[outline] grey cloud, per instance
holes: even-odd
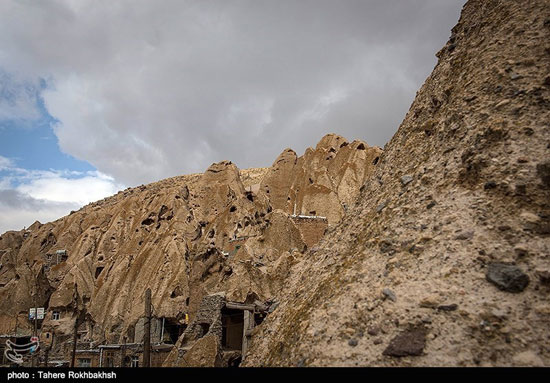
[[[44,222],[52,221],[62,216],[67,214],[72,210],[77,210],[81,206],[71,203],[61,203],[37,199],[13,189],[0,189],[0,234],[8,230],[19,230],[26,226],[27,227],[37,220]]]
[[[436,62],[434,55],[449,37],[451,28],[457,21],[464,0],[367,1],[339,0],[249,1],[92,1],[4,2],[0,7],[0,68],[28,79],[46,78],[51,87],[42,94],[49,112],[61,122],[54,128],[64,151],[89,162],[129,186],[183,173],[202,171],[212,162],[230,158],[241,168],[269,165],[286,146],[301,151],[317,142],[324,133],[333,132],[381,146],[393,135],[420,86]]]

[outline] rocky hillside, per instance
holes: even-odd
[[[329,134],[301,157],[287,148],[270,168],[241,170],[229,161],[213,164],[202,174],[177,177],[127,190],[48,224],[35,223],[25,231],[4,233],[0,238],[0,329],[3,334],[30,331],[27,310],[34,305],[47,307],[47,314],[41,334],[55,334],[55,352],[66,357],[76,319],[89,324],[85,336],[90,349],[102,344],[138,342],[143,326],[144,291],[152,289],[153,315],[174,324],[189,325],[182,334],[176,333],[176,343],[163,363],[168,366],[237,364],[243,349],[243,366],[465,366],[550,365],[549,331],[550,305],[550,1],[469,0],[446,45],[440,50],[436,67],[421,89],[396,134],[383,150]],[[232,317],[243,317],[232,354],[221,350],[222,343],[231,345]]]
[[[332,227],[321,243],[294,265],[281,296],[281,306],[255,329],[246,365],[296,366],[391,366],[454,365],[463,366],[550,365],[549,331],[550,257],[550,1],[535,1],[469,0],[447,43],[438,53],[439,62],[419,92],[394,138],[387,144],[372,177],[367,178],[358,202],[339,225]]]
[[[29,333],[31,325],[27,319],[29,307],[45,307],[48,313],[42,325],[42,334],[54,334],[56,341],[53,352],[66,359],[71,345],[75,319],[87,324],[86,340],[89,346],[133,342],[136,331],[143,327],[137,323],[144,314],[144,291],[151,287],[154,316],[182,325],[186,313],[192,321],[204,296],[222,291],[232,302],[244,302],[248,299],[264,301],[276,298],[291,265],[323,234],[326,227],[337,223],[358,195],[360,187],[373,172],[381,150],[369,147],[362,141],[347,142],[343,137],[330,134],[299,158],[291,149],[285,150],[270,168],[241,170],[228,161],[213,164],[204,173],[177,177],[123,191],[114,196],[92,204],[52,223],[42,224],[37,222],[26,230],[6,233],[0,237],[0,323],[2,334]],[[293,213],[317,216],[322,223],[316,231],[302,230]],[[60,318],[52,318],[55,310]]]

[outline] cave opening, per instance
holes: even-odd
[[[241,351],[242,347],[244,324],[244,314],[243,310],[224,308],[222,311],[222,348],[225,350],[230,350]]]
[[[104,267],[100,266],[96,268],[95,273],[95,278],[96,280],[104,269]]]

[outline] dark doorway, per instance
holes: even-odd
[[[175,344],[179,338],[183,333],[188,325],[180,324],[177,320],[173,319],[165,318],[164,329],[164,336],[162,342],[170,344]]]
[[[225,308],[222,311],[222,348],[226,350],[235,350],[242,351],[242,343],[244,323],[244,311]]]

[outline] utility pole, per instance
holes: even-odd
[[[127,367],[125,364],[125,360],[126,342],[126,336],[124,336],[123,339],[123,344],[121,347],[120,363],[119,366],[122,367]]]
[[[75,367],[76,353],[77,340],[78,324],[79,321],[77,320],[79,319],[78,315],[77,315],[74,326],[73,343],[72,356],[71,363],[71,367],[73,368]]]
[[[45,367],[48,367],[49,359],[49,353],[51,350],[52,349],[55,338],[55,332],[52,331],[52,337],[51,342],[48,348],[46,348],[45,353]]]
[[[145,315],[144,328],[143,351],[143,367],[150,367],[150,350],[151,346],[150,342],[151,332],[150,334],[151,324],[151,291],[149,287],[145,292]]]
[[[35,281],[35,285],[34,304],[34,325],[33,336],[37,338],[37,324],[38,310],[37,303],[38,287],[38,283],[39,282]],[[38,349],[32,353],[31,364],[31,366],[34,367],[36,366],[35,360],[36,358],[35,353],[37,353]]]
[[[80,320],[83,315],[83,311],[80,310],[78,306],[78,291],[75,285],[75,290],[73,294],[74,307],[75,319],[74,328],[73,341],[73,345],[71,363],[71,367],[75,368],[76,356],[77,338],[78,328],[81,320]]]

